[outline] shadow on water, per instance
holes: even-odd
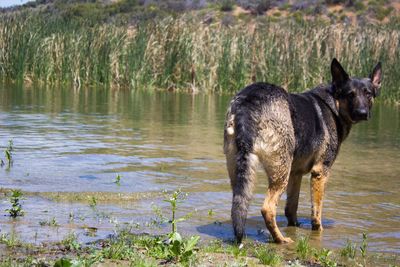
[[[200,234],[220,239],[228,243],[232,243],[234,239],[232,225],[231,221],[222,221],[224,222],[215,221],[215,222],[199,226],[195,228]],[[309,218],[303,217],[298,218],[301,227],[287,227],[287,221],[285,216],[277,216],[277,222],[278,226],[283,233],[283,234],[296,239],[298,235],[307,235],[311,236],[311,239],[315,239],[321,234],[315,231],[311,231],[311,224]],[[267,230],[262,216],[252,216],[247,219],[245,233],[246,231],[246,238],[252,240],[262,242],[272,242],[272,238]],[[335,224],[333,220],[327,219],[323,219],[322,223],[325,229],[333,229]],[[309,231],[308,235],[305,230]]]

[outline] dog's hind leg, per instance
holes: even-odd
[[[261,211],[267,228],[271,234],[273,238],[276,243],[287,243],[294,242],[289,238],[285,238],[280,231],[277,225],[276,220],[276,209],[280,198],[282,194],[285,190],[288,183],[289,176],[291,165],[291,159],[288,155],[285,160],[273,159],[273,166],[269,165],[268,162],[263,162],[266,171],[269,179],[269,184],[266,197],[263,204]]]
[[[301,225],[299,224],[297,219],[297,215],[299,196],[302,178],[302,174],[291,174],[289,178],[289,180],[287,188],[287,200],[285,208],[285,215],[287,218],[288,222],[288,226],[297,226]]]
[[[258,163],[258,157],[252,153],[248,153],[244,154],[239,153],[236,157],[236,167],[234,173],[232,168],[230,172],[231,178],[231,183],[233,192],[233,196],[231,214],[234,231],[237,243],[241,243],[244,235],[248,209],[249,205],[252,195],[254,184],[256,167]],[[227,158],[229,163],[228,156]],[[229,171],[229,165],[228,168]]]

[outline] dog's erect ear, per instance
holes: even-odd
[[[332,83],[334,86],[335,95],[339,95],[341,93],[337,90],[340,90],[342,85],[346,83],[346,82],[349,78],[349,76],[345,71],[335,57],[332,61],[331,65]]]
[[[379,62],[374,68],[372,72],[369,77],[370,78],[373,85],[374,91],[374,95],[375,97],[379,95],[381,85],[382,75],[382,71],[381,62]]]

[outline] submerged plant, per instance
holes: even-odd
[[[42,226],[49,226],[56,227],[60,226],[58,222],[56,220],[54,216],[52,219],[39,221],[39,225]]]
[[[15,218],[19,216],[23,216],[25,212],[24,211],[22,208],[22,205],[20,201],[24,199],[22,191],[18,189],[14,189],[16,190],[12,190],[12,193],[10,197],[9,196],[9,200],[11,204],[11,208],[6,210],[9,214],[11,217]]]
[[[354,259],[356,255],[356,244],[354,244],[349,240],[347,240],[347,242],[344,248],[340,251],[340,255],[343,257]]]
[[[119,174],[117,174],[117,175],[114,182],[116,185],[120,186],[120,181],[122,176]]]
[[[213,216],[215,213],[213,209],[209,209],[208,211],[208,215],[209,217],[213,217]]]
[[[5,151],[5,155],[8,163],[9,168],[11,166],[13,158],[12,151],[13,153],[13,141],[11,140],[9,140],[8,145]]]
[[[95,209],[97,205],[97,200],[95,196],[88,197],[89,199],[89,206],[93,209]]]
[[[6,162],[7,160],[7,168],[9,169],[11,167],[13,160],[13,152],[14,148],[13,147],[13,142],[11,138],[8,142],[8,145],[4,151]],[[6,164],[4,162],[1,158],[0,163],[0,165],[3,166]]]
[[[364,258],[366,257],[368,243],[367,240],[367,235],[366,233],[362,233],[362,242],[359,249],[360,249],[361,256]]]

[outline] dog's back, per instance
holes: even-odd
[[[289,101],[289,94],[282,88],[266,83],[255,83],[241,90],[232,100],[226,116],[225,132],[224,136],[225,140],[225,144],[235,141],[236,145],[240,147],[240,150],[247,153],[254,152],[255,146],[257,139],[260,135],[259,130],[278,131],[282,128],[282,124],[292,124],[287,120],[290,118]]]

